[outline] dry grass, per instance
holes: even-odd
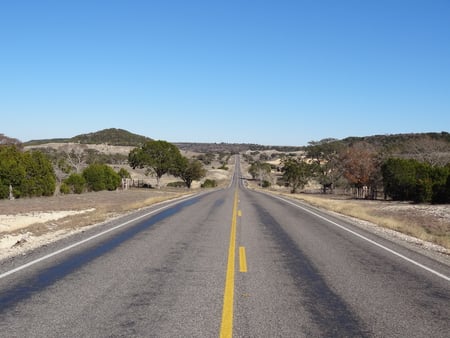
[[[13,201],[3,200],[0,201],[0,214],[7,214],[11,215],[34,212],[38,214],[42,212],[68,210],[82,210],[96,208],[92,211],[69,216],[53,221],[33,224],[25,228],[10,232],[10,234],[28,232],[35,236],[39,236],[57,230],[69,230],[99,223],[129,211],[136,210],[156,203],[193,193],[187,190],[179,191],[132,189],[125,191],[118,191],[110,192],[106,191],[89,193],[78,195],[68,195],[43,198],[19,199]]]
[[[330,195],[294,194],[283,194],[303,201],[314,206],[373,223],[383,227],[397,231],[444,247],[450,250],[450,209],[448,205],[441,206],[425,205],[416,205],[412,204],[386,201],[377,201],[357,200]]]

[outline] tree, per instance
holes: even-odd
[[[351,185],[357,189],[357,197],[367,197],[374,198],[379,177],[380,177],[379,164],[379,160],[373,147],[368,144],[361,142],[348,148],[345,153],[341,156],[344,171],[344,175]],[[368,191],[368,195],[365,195],[364,191],[364,187],[366,187]]]
[[[416,177],[416,161],[411,159],[389,158],[382,164],[381,169],[383,179],[384,191],[386,197],[389,196],[394,200],[414,200]]]
[[[291,193],[296,193],[297,189],[301,189],[307,184],[309,180],[313,175],[313,171],[311,165],[301,160],[294,158],[288,158],[283,161],[283,165],[282,169],[283,173],[283,178],[288,184],[291,188]]]
[[[177,147],[169,142],[159,140],[157,141],[148,141],[141,146],[132,150],[129,155],[129,164],[134,170],[136,167],[143,168],[147,168],[147,174],[151,173],[155,175],[157,180],[157,187],[160,188],[160,180],[163,175],[169,173],[170,170],[175,170],[180,161],[182,155]]]
[[[269,163],[265,163],[258,161],[256,161],[251,164],[248,170],[248,171],[252,177],[254,179],[258,178],[261,184],[264,180],[269,181],[270,175],[272,169]]]
[[[80,174],[74,173],[72,173],[69,177],[64,180],[63,183],[60,188],[61,192],[66,193],[72,192],[76,194],[81,194],[84,190],[86,185],[86,181],[84,177]]]
[[[23,163],[22,158],[22,153],[14,146],[0,146],[0,198],[9,198],[9,187],[11,186],[13,190],[14,197],[19,197],[22,195],[21,186],[22,188],[22,183],[26,175],[26,169]]]
[[[121,178],[112,168],[105,164],[99,164],[95,163],[90,165],[84,170],[82,175],[86,181],[86,184],[89,190],[94,191],[109,190],[111,191],[116,189],[120,186]]]
[[[86,150],[88,149],[87,145],[78,145],[76,148],[72,147],[68,144],[60,148],[62,152],[65,156],[65,158],[67,162],[77,174],[81,172],[83,167],[85,167],[87,159],[87,154]]]
[[[191,185],[194,180],[197,181],[206,176],[206,171],[203,167],[201,161],[194,159],[190,159],[190,160],[185,157],[180,157],[177,164],[175,169],[169,170],[173,175],[181,178],[186,185],[187,188],[191,188]]]
[[[22,152],[15,146],[0,146],[0,198],[8,198],[10,194],[10,186],[13,197],[21,197],[48,196],[54,193],[56,184],[56,180],[52,165],[50,161],[45,155],[38,151],[30,152]]]
[[[121,168],[118,173],[119,176],[123,179],[129,179],[131,178],[131,174],[124,168]]]
[[[447,177],[444,182],[438,182],[433,185],[433,190],[432,203],[436,204],[439,203],[450,203],[450,164],[446,165],[448,166],[442,168],[442,170],[447,172]]]
[[[306,149],[307,157],[309,157],[314,165],[314,169],[318,181],[322,186],[323,193],[326,193],[327,189],[333,190],[336,183],[343,174],[343,168],[342,168],[340,155],[344,147],[343,143],[334,139],[330,138],[328,139],[324,139],[320,141],[311,141]]]
[[[38,151],[34,151],[32,152],[27,152],[22,155],[22,160],[24,164],[26,174],[22,182],[21,187],[22,193],[26,196],[32,197],[43,196],[50,196],[54,194],[56,186],[56,176],[51,163],[45,155]]]
[[[450,175],[450,166],[434,166],[428,163],[422,162],[412,159],[389,158],[382,164],[382,171],[385,193],[386,196],[390,196],[393,200],[412,201],[419,203],[425,203],[429,202],[436,203],[448,203],[450,195],[449,179]]]

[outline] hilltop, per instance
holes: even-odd
[[[110,128],[99,131],[85,134],[81,134],[68,139],[62,138],[56,139],[34,140],[24,143],[24,146],[32,146],[45,144],[50,143],[68,143],[91,144],[106,144],[112,146],[137,146],[147,141],[151,140],[151,138],[144,136],[132,133],[122,129]]]

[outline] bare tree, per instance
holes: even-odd
[[[67,162],[73,169],[76,173],[80,173],[86,165],[87,161],[87,145],[81,144],[74,147],[67,144],[62,147],[61,150],[64,154]]]

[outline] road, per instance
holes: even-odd
[[[55,243],[0,265],[0,337],[322,337],[450,337],[450,267],[376,236],[350,224],[297,202],[281,199],[245,189],[238,165],[230,187],[155,206],[123,217],[107,224]]]

